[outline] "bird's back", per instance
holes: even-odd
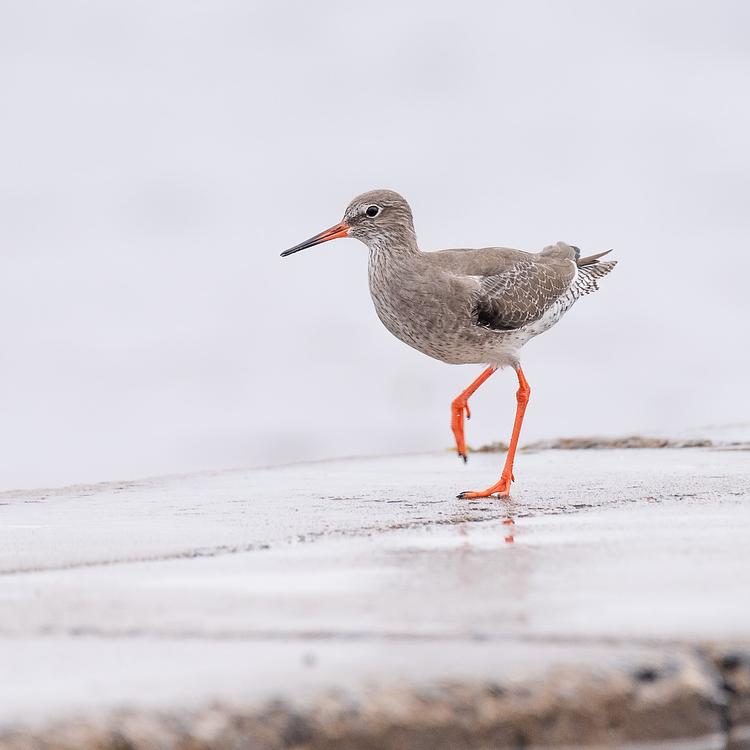
[[[539,254],[503,247],[487,247],[475,249],[448,249],[423,253],[425,259],[429,265],[457,275],[474,276],[493,276],[508,270],[518,262],[535,258]]]
[[[577,261],[580,257],[580,249],[563,242],[546,247],[538,253],[503,247],[489,247],[473,249],[449,249],[425,253],[431,264],[453,273],[472,276],[494,276],[504,273],[520,262],[526,261],[554,267],[569,269],[571,265],[559,261]]]

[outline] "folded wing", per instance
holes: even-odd
[[[472,321],[476,325],[499,331],[507,331],[520,328],[541,318],[556,301],[569,290],[576,276],[576,265],[568,259],[551,255],[521,260],[502,273],[495,275],[482,277],[472,308]]]

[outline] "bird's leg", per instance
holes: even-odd
[[[466,463],[467,459],[464,432],[464,412],[467,419],[471,417],[467,399],[496,371],[494,367],[487,367],[476,380],[457,397],[453,401],[451,407],[451,426],[455,439],[458,454]]]
[[[499,481],[484,491],[478,492],[466,491],[457,496],[462,499],[471,499],[488,497],[495,494],[505,497],[509,495],[511,483],[514,479],[513,472],[513,464],[518,441],[526,407],[528,402],[531,390],[519,365],[516,369],[519,383],[519,388],[516,394],[517,402],[517,409],[512,434],[503,469]]]

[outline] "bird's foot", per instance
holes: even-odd
[[[451,425],[455,440],[458,456],[463,459],[464,463],[468,461],[464,434],[464,413],[467,420],[471,418],[471,414],[467,400],[457,398],[452,404],[452,416]]]
[[[513,479],[512,474],[510,478],[501,477],[499,481],[495,484],[483,491],[466,491],[462,492],[458,495],[458,499],[465,499],[469,500],[489,497],[496,495],[502,498],[508,498],[510,495],[510,489]]]

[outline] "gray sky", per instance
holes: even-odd
[[[376,186],[396,189],[411,201],[422,249],[500,244],[534,250],[562,238],[590,252],[614,246],[620,264],[598,293],[581,301],[558,326],[525,348],[524,368],[533,390],[523,437],[647,431],[663,433],[750,421],[748,327],[750,152],[750,5],[743,2],[321,2],[0,2],[0,489],[348,454],[449,447],[449,402],[480,370],[433,362],[392,338],[375,317],[367,289],[366,248],[353,240],[340,240],[281,261],[279,251],[338,221],[351,196]],[[513,373],[497,374],[472,401],[469,444],[507,438],[515,405]]]

